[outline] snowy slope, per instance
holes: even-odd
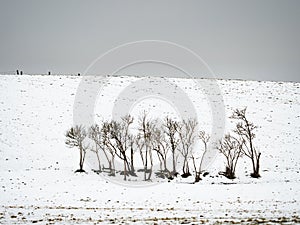
[[[184,222],[199,223],[203,222],[207,223],[228,222],[280,221],[300,222],[299,213],[300,185],[300,148],[300,83],[217,80],[224,100],[226,119],[226,131],[230,130],[232,124],[228,118],[233,109],[247,107],[248,118],[259,126],[255,143],[262,153],[260,179],[252,179],[248,176],[251,169],[248,159],[241,159],[237,169],[237,179],[233,181],[217,176],[218,171],[223,170],[225,165],[222,156],[218,155],[207,170],[211,173],[199,183],[194,185],[183,179],[140,187],[117,185],[92,172],[91,168],[87,168],[88,174],[75,174],[74,172],[78,167],[78,152],[65,146],[64,132],[73,125],[73,111],[77,88],[83,78],[74,76],[24,76],[0,75],[0,223],[4,224],[33,222],[67,224],[79,223],[90,224],[104,222],[102,224],[127,222],[146,223],[180,223]],[[103,87],[95,108],[96,120],[107,118],[116,97],[127,86],[140,78],[134,77],[111,77]],[[200,125],[206,130],[212,129],[209,109],[200,90],[195,88],[195,83],[190,79],[170,79],[187,92],[199,115]],[[92,90],[99,78],[89,77],[87,92]],[[200,78],[199,82],[208,85],[214,81]],[[149,107],[150,103],[141,102],[137,107]]]

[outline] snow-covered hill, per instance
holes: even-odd
[[[258,126],[255,144],[262,153],[260,179],[253,179],[248,176],[251,171],[250,163],[246,158],[241,160],[237,169],[237,179],[230,181],[224,177],[217,176],[218,171],[223,170],[225,166],[223,157],[218,154],[207,169],[211,173],[197,184],[190,184],[185,179],[179,178],[169,182],[162,182],[157,185],[147,185],[139,187],[129,185],[118,185],[105,179],[91,171],[93,165],[86,166],[88,174],[74,173],[78,166],[78,151],[65,146],[64,132],[73,125],[73,114],[76,109],[75,101],[78,87],[82,79],[87,79],[86,85],[87,101],[81,104],[88,106],[95,96],[89,95],[93,88],[97,89],[102,81],[99,77],[7,75],[0,75],[0,223],[7,224],[17,223],[26,224],[31,222],[67,224],[82,223],[86,224],[103,223],[162,223],[216,223],[225,221],[251,223],[267,221],[272,222],[300,222],[299,212],[300,184],[300,84],[284,82],[262,82],[252,81],[200,79],[196,82],[204,87],[217,83],[224,101],[225,113],[225,132],[231,130],[232,124],[228,118],[233,109],[247,107],[248,118]],[[109,77],[101,87],[101,92],[97,96],[94,111],[95,121],[108,118],[118,96],[121,100],[123,90],[141,78],[133,77]],[[200,89],[192,79],[178,79],[168,79],[184,90],[196,109],[200,125],[206,130],[214,130],[209,105]],[[147,100],[138,102],[132,110],[133,114],[138,112],[138,107],[145,108],[152,106]],[[158,100],[156,114],[163,114],[166,106]],[[160,79],[154,81],[160,88]],[[141,91],[141,87],[137,86],[135,91]]]

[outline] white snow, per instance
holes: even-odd
[[[213,82],[218,82],[224,101],[226,117],[226,131],[230,130],[234,124],[228,119],[233,109],[247,107],[247,114],[250,120],[258,126],[255,144],[262,152],[261,167],[261,179],[250,178],[251,166],[249,160],[242,158],[239,162],[236,174],[238,178],[232,181],[217,175],[220,170],[224,170],[225,164],[222,155],[218,155],[207,170],[211,173],[196,184],[189,184],[193,179],[178,178],[170,182],[161,182],[153,181],[150,186],[132,187],[129,180],[127,185],[118,185],[92,172],[88,165],[84,166],[88,174],[73,173],[78,167],[78,150],[66,148],[64,132],[73,125],[73,106],[80,81],[87,78],[74,76],[0,75],[0,224],[27,224],[33,222],[44,224],[68,224],[81,223],[86,224],[135,223],[163,224],[184,223],[227,223],[234,222],[251,224],[257,222],[277,223],[281,222],[300,223],[299,213],[300,185],[300,84],[288,82],[264,82],[252,81],[199,79],[200,83],[208,85]],[[126,87],[140,78],[132,77],[110,77],[98,96],[95,107],[95,121],[109,118],[116,97]],[[204,95],[192,79],[177,79],[169,79],[185,91],[195,106],[200,124],[203,129],[209,131],[213,129],[210,109]],[[149,108],[153,103],[140,101],[131,111],[137,115],[139,107]],[[92,89],[99,80],[95,77],[87,77]]]

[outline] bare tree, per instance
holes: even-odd
[[[242,149],[244,154],[251,159],[253,170],[252,174],[251,172],[251,177],[255,178],[259,178],[260,176],[259,172],[260,166],[260,159],[261,153],[255,148],[253,144],[253,140],[255,137],[254,131],[257,127],[251,122],[246,118],[246,108],[245,108],[241,110],[236,109],[230,118],[235,119],[239,121],[236,126],[234,132],[238,134],[242,140]]]
[[[167,154],[170,148],[170,147],[167,140],[166,139],[164,133],[159,128],[155,128],[153,134],[152,147],[153,149],[157,154],[160,161],[160,171],[159,175],[164,178],[166,177],[170,177],[170,172],[168,168],[167,167]]]
[[[132,146],[133,142],[133,137],[129,132],[129,126],[133,123],[133,119],[134,118],[129,115],[126,116],[122,118],[121,117],[121,122],[113,121],[112,120],[109,124],[109,133],[111,141],[108,142],[110,148],[114,150],[116,155],[122,160],[123,160],[124,166],[124,180],[126,180],[127,174],[128,176],[127,172],[131,175],[135,175],[134,167],[133,165],[133,161],[131,162],[130,163],[126,153],[129,150],[133,150]]]
[[[111,174],[113,174],[112,167],[112,161],[109,156],[107,150],[106,152],[106,147],[103,134],[103,128],[100,128],[100,126],[96,124],[89,128],[89,133],[88,131],[89,138],[93,140],[95,145],[91,148],[91,151],[95,153],[97,157],[98,163],[98,171],[96,172],[102,172],[101,165],[101,160],[99,155],[99,151],[103,151],[104,154],[107,161],[109,165],[109,169]]]
[[[99,154],[99,150],[101,149],[101,144],[100,146],[101,140],[101,135],[99,126],[97,124],[90,127],[88,133],[89,138],[91,138],[94,142],[95,145],[90,148],[90,150],[96,154],[98,163],[98,171],[96,172],[102,172],[101,169],[101,162]]]
[[[143,172],[144,170],[144,180],[150,180],[151,178],[153,166],[152,147],[153,138],[155,126],[155,122],[150,119],[148,119],[147,114],[148,113],[144,112],[143,113],[139,118],[139,122],[138,120],[139,126],[139,133],[137,136],[137,140],[136,142],[139,149],[142,161],[144,167]],[[148,159],[150,162],[150,168],[148,171]],[[148,177],[146,177],[147,172],[148,173]]]
[[[242,144],[238,139],[234,137],[229,134],[227,134],[219,143],[218,150],[219,148],[220,153],[224,155],[226,159],[226,168],[225,172],[220,172],[219,174],[223,175],[230,179],[234,179],[236,178],[235,173],[236,167],[238,160],[242,154]]]
[[[110,122],[104,122],[101,129],[101,136],[104,152],[108,151],[111,156],[111,158],[110,158],[106,155],[109,163],[109,167],[110,173],[111,176],[115,176],[115,149],[112,141],[110,138]]]
[[[200,181],[201,179],[200,174],[201,176],[202,167],[203,157],[207,150],[207,146],[210,139],[210,136],[204,131],[200,131],[198,135],[199,139],[201,140],[204,145],[204,152],[201,158],[198,169],[197,170],[196,162],[194,154],[194,152],[192,152],[191,156],[195,172],[195,183]]]
[[[194,144],[196,136],[196,133],[197,123],[196,119],[186,119],[188,120],[184,120],[179,124],[178,129],[179,138],[181,146],[178,151],[182,154],[183,158],[183,172],[182,177],[186,178],[187,177],[191,175],[190,171],[189,170],[189,163],[188,165],[189,159],[192,153],[192,148]]]
[[[164,131],[167,136],[168,141],[170,146],[170,149],[172,153],[172,157],[173,167],[172,174],[176,176],[178,175],[176,168],[177,161],[177,157],[176,152],[177,152],[177,148],[179,144],[178,129],[179,125],[177,121],[170,119],[172,118],[166,117],[164,123]]]
[[[65,135],[66,137],[66,142],[65,140],[66,145],[70,147],[70,148],[77,147],[78,147],[79,151],[80,158],[79,159],[79,169],[74,172],[85,172],[83,169],[83,165],[85,160],[86,152],[86,151],[88,147],[84,144],[84,140],[87,136],[87,133],[84,127],[76,125],[76,126],[67,131]]]

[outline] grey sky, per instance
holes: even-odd
[[[265,80],[300,81],[300,1],[296,0],[280,1],[273,0],[241,1],[102,1],[57,1],[24,1],[8,0],[0,2],[0,72],[7,72],[21,69],[28,73],[46,73],[49,69],[54,73],[72,73],[83,72],[90,63],[101,54],[110,49],[124,43],[138,40],[151,39],[165,40],[177,43],[191,49],[201,56],[214,71],[217,77]],[[149,75],[150,71],[145,71],[141,68],[136,71]]]

